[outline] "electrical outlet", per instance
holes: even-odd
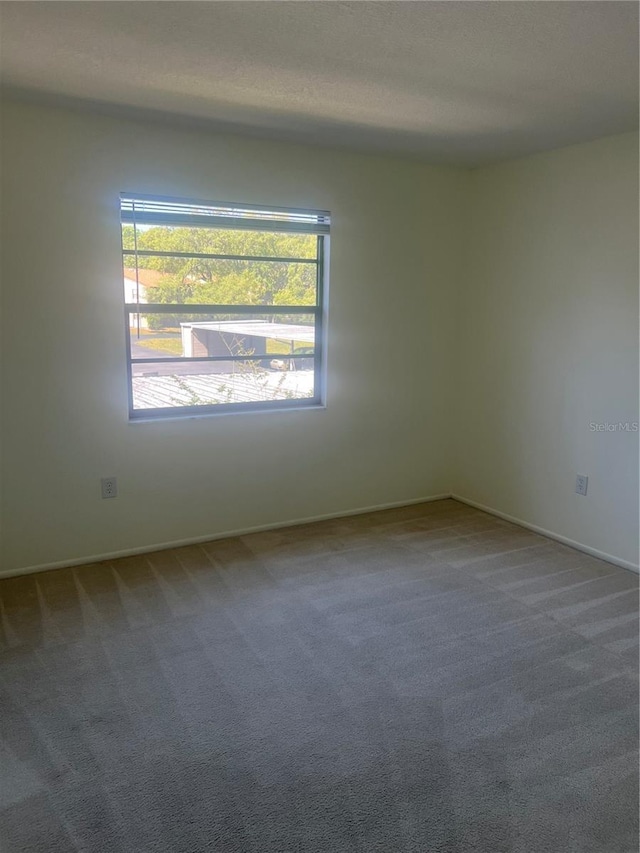
[[[575,491],[577,494],[585,496],[587,494],[588,480],[588,476],[578,474],[576,477],[576,482]]]
[[[102,498],[104,499],[117,497],[117,481],[116,477],[106,477],[101,479],[101,488]]]

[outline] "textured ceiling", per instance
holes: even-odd
[[[5,2],[1,2],[3,85],[16,96],[72,102],[90,100],[95,108],[153,115],[171,114],[226,130],[325,145],[409,155],[431,161],[476,165],[633,129],[638,123],[638,4],[634,2],[496,2],[448,0],[444,2],[249,2]]]

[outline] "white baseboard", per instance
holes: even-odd
[[[16,576],[101,562],[113,559],[142,554],[259,532],[297,526],[330,519],[353,516],[361,514],[440,500],[453,499],[537,533],[587,554],[636,573],[640,573],[640,566],[578,542],[562,535],[460,495],[446,493],[347,510],[226,531],[160,543],[151,543],[143,546],[14,569],[0,570],[0,578]]]
[[[578,542],[555,532],[531,523],[475,501],[456,494],[451,494],[450,498],[535,532],[597,558],[640,574],[640,567],[633,563]]]
[[[63,568],[96,563],[114,559],[159,551],[227,538],[306,524],[330,519],[353,516],[378,511],[451,498],[450,493],[442,494],[393,502],[301,518],[231,530],[178,540],[159,543],[151,543],[143,546],[64,560],[8,570],[0,570],[0,578],[17,576]]]

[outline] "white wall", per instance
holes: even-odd
[[[591,432],[590,423],[638,422],[638,136],[630,133],[473,172],[471,177],[467,268],[458,309],[455,406],[456,440],[453,492],[634,564],[638,563],[638,432]],[[573,493],[577,472],[590,476],[587,497]]]
[[[5,104],[2,127],[2,480],[3,511],[1,573],[235,530],[452,492],[628,562],[637,563],[638,433],[591,432],[589,423],[637,421],[638,274],[637,135],[615,137],[470,173],[398,160],[239,138],[23,104]],[[127,418],[118,197],[121,190],[330,209],[333,215],[327,409],[129,424]],[[121,495],[115,500],[100,500],[99,477],[117,475]],[[577,472],[590,475],[587,498],[573,494]]]
[[[449,492],[448,359],[451,343],[455,259],[461,254],[460,223],[467,173],[395,160],[230,137],[23,104],[5,104],[2,126],[3,454],[2,486],[4,505],[2,570],[8,571],[244,528]],[[333,218],[329,324],[328,409],[130,424],[127,415],[118,196],[123,191],[331,209]],[[99,477],[117,475],[120,493],[116,501],[100,499]]]

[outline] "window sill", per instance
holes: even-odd
[[[192,412],[170,415],[156,415],[129,417],[128,422],[132,424],[142,424],[172,422],[189,420],[228,417],[236,418],[246,416],[282,414],[288,414],[292,413],[326,411],[327,406],[324,402],[310,405],[285,407],[273,407],[269,406],[231,411],[222,411]]]

